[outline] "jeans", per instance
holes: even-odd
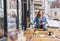
[[[38,29],[44,29],[42,30],[46,31],[46,26],[45,25],[41,25],[38,27],[39,26],[34,27]]]

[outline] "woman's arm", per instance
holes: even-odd
[[[34,20],[30,23],[33,24],[36,22],[36,18],[34,18]]]
[[[43,24],[47,24],[48,23],[46,17],[44,17],[44,21]]]

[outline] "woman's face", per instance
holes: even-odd
[[[41,15],[39,16],[43,16],[43,10],[41,10],[39,14]]]
[[[12,13],[11,11],[10,16],[13,17],[13,12]]]

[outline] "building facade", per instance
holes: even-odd
[[[34,6],[35,14],[37,14],[37,12],[41,9],[45,10],[44,9],[44,1],[46,0],[34,0]]]
[[[50,13],[51,19],[56,20],[60,20],[60,1],[59,0],[55,0],[54,3],[53,1],[50,7]]]

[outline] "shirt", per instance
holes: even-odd
[[[41,18],[40,22],[41,26],[43,22]]]

